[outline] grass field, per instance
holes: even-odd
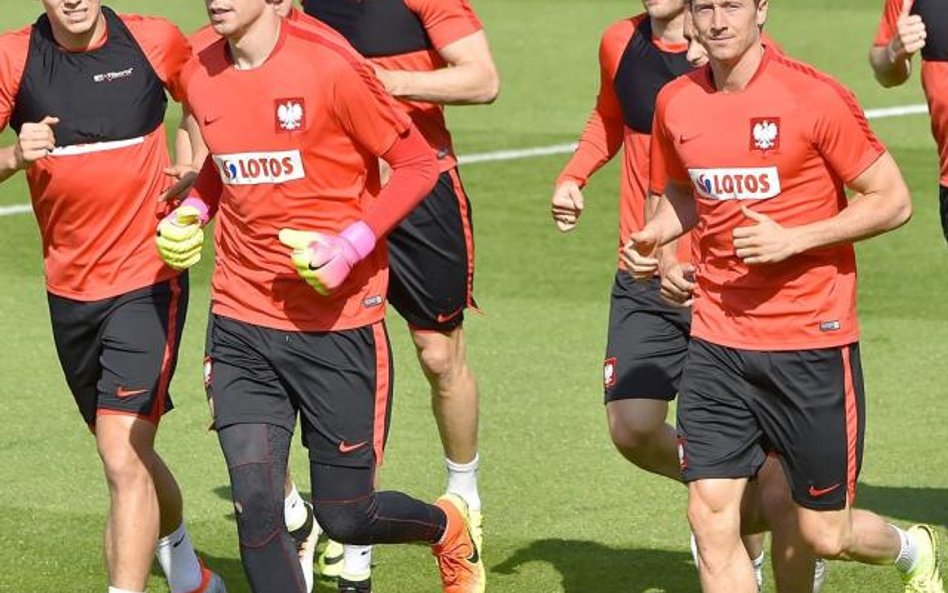
[[[587,192],[587,213],[575,234],[559,236],[548,218],[551,184],[566,157],[553,157],[472,165],[461,170],[475,206],[478,249],[477,298],[486,314],[468,319],[470,354],[482,392],[482,489],[486,506],[486,557],[490,591],[509,593],[583,593],[698,592],[690,557],[682,487],[631,468],[612,448],[605,429],[600,377],[609,290],[615,266],[617,167],[611,164],[596,177]],[[0,216],[0,403],[0,593],[104,591],[106,584],[100,543],[107,496],[93,442],[77,414],[55,358],[46,309],[38,232],[29,215]],[[937,162],[925,115],[876,120],[872,125],[900,162],[915,196],[916,216],[904,229],[860,246],[862,347],[869,402],[869,428],[858,502],[899,522],[948,523],[948,494],[944,371],[948,364],[948,307],[944,295],[948,254],[937,223]],[[502,96],[493,107],[451,109],[450,119],[461,154],[564,143],[575,139],[594,100],[598,76],[596,52],[600,31],[611,21],[641,9],[636,1],[578,0],[472,0],[487,27],[503,78]],[[225,576],[231,593],[249,592],[240,566],[226,470],[215,437],[209,433],[200,370],[209,266],[203,262],[193,273],[191,312],[173,392],[178,409],[161,425],[160,448],[183,486],[191,535],[210,565]],[[904,88],[884,92],[871,79],[866,57],[882,0],[775,0],[768,29],[789,53],[819,66],[853,88],[866,108],[921,103],[917,76]],[[396,407],[383,485],[432,499],[441,492],[443,477],[439,440],[428,409],[427,391],[402,324],[393,314],[391,325],[397,364]],[[378,548],[374,581],[380,593],[436,593],[439,589],[435,565],[424,547]],[[900,592],[895,570],[834,563],[825,592]],[[119,10],[164,14],[189,31],[203,22],[201,1],[114,0]],[[40,3],[0,0],[0,29],[19,27],[34,19]],[[28,198],[21,175],[0,187],[0,206],[24,203]],[[292,459],[296,476],[306,476],[305,455],[297,448]],[[168,591],[157,572],[148,590]]]

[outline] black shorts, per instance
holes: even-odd
[[[858,344],[832,348],[790,351],[750,351],[725,347],[693,338],[682,379],[678,408],[679,452],[684,480],[688,482],[701,479],[753,477],[763,463],[767,452],[778,453],[786,471],[794,500],[803,507],[824,510],[841,509],[855,498],[855,488],[862,461],[865,421],[864,388]]]
[[[293,433],[298,412],[304,440],[313,462],[350,467],[377,467],[381,464],[391,411],[392,381],[391,352],[385,325],[381,322],[357,329],[325,332],[305,332],[285,331],[257,326],[213,314],[209,321],[205,381],[214,412],[214,426],[218,429],[241,423],[275,424]]]
[[[948,187],[940,186],[939,198],[940,202],[940,218],[944,237],[948,242]]]
[[[471,205],[455,168],[441,174],[434,189],[388,237],[390,273],[388,296],[389,301],[410,326],[418,329],[449,332],[463,323],[465,308],[476,307],[473,298],[474,250]]]
[[[188,304],[188,277],[186,273],[176,278],[115,297],[96,301],[79,301],[47,293],[54,338],[60,362],[70,389],[85,422],[92,427],[98,414],[122,414],[138,416],[157,424],[161,416],[173,408],[168,389],[175,367]]]
[[[627,399],[648,399],[670,401],[678,394],[678,385],[688,348],[691,320],[690,308],[679,308],[665,302],[660,295],[660,282],[658,278],[638,283],[626,271],[620,270],[616,273],[611,299],[607,345],[603,373],[605,402]]]

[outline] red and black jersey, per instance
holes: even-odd
[[[67,51],[56,43],[46,14],[32,26],[0,36],[0,130],[8,124],[18,131],[24,123],[38,122],[48,115],[61,119],[55,128],[56,150],[26,170],[34,211],[42,234],[48,291],[60,296],[85,301],[104,299],[166,280],[178,273],[161,263],[154,246],[154,230],[159,209],[157,199],[167,182],[162,170],[170,164],[163,122],[167,102],[165,88],[177,99],[182,95],[178,77],[191,52],[184,35],[173,25],[163,19],[116,14],[106,7],[101,8],[108,30],[96,46],[81,52]]]
[[[383,68],[394,70],[421,71],[433,71],[447,66],[437,50],[482,30],[482,25],[467,0],[374,0],[366,2],[347,0],[304,0],[304,12],[328,24],[345,36],[358,52]],[[443,105],[417,101],[398,101],[438,155],[442,172],[454,168],[457,163],[450,134],[445,123]]]

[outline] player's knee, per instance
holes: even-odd
[[[257,547],[266,543],[284,529],[282,482],[272,480],[272,469],[268,463],[261,462],[238,466],[230,469],[233,499],[240,543],[246,546]]]
[[[714,532],[718,533],[728,531],[732,528],[735,533],[739,533],[740,515],[740,498],[734,499],[728,489],[718,488],[716,484],[699,481],[690,485],[687,513],[688,518],[694,532]]]
[[[375,494],[354,501],[336,502],[316,502],[314,510],[318,523],[330,539],[343,543],[350,544],[367,545],[372,543],[372,526],[375,504]]]
[[[145,463],[129,442],[122,444],[112,444],[108,446],[99,445],[99,454],[103,464],[105,474],[109,484],[116,488],[126,488],[149,483],[151,479],[148,469]]]
[[[644,425],[615,418],[610,415],[609,424],[610,436],[615,447],[621,452],[625,454],[636,454],[647,448],[653,443],[657,436],[658,431],[653,427]]]
[[[840,525],[833,522],[812,522],[802,521],[800,527],[801,533],[805,542],[810,546],[818,557],[829,559],[846,558],[846,553],[850,548],[852,541],[852,530],[845,525]]]
[[[445,377],[457,372],[461,363],[457,351],[450,342],[438,340],[439,341],[429,341],[420,346],[418,352],[418,357],[424,372],[430,377]]]

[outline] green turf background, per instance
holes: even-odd
[[[684,488],[629,467],[612,449],[605,429],[600,378],[609,290],[615,263],[617,166],[608,166],[590,184],[583,223],[573,235],[558,235],[548,217],[549,192],[564,156],[466,166],[462,172],[476,211],[477,297],[486,315],[468,318],[470,356],[482,390],[482,488],[486,506],[486,556],[490,591],[509,593],[565,593],[698,592],[683,511]],[[45,303],[38,232],[29,215],[0,217],[0,473],[0,593],[105,591],[100,541],[107,496],[93,442],[76,413],[55,358]],[[944,525],[948,517],[943,442],[948,411],[943,377],[948,360],[945,290],[948,255],[936,221],[937,161],[924,115],[873,121],[873,127],[899,160],[915,196],[916,217],[902,230],[859,247],[863,351],[869,402],[869,430],[858,502],[901,523],[924,521]],[[472,0],[486,25],[503,79],[501,98],[491,107],[450,109],[450,122],[460,154],[563,143],[575,139],[594,100],[598,78],[596,51],[600,32],[610,21],[640,11],[639,3],[608,0]],[[183,484],[191,533],[207,562],[226,577],[231,593],[248,592],[240,565],[223,461],[207,423],[200,370],[209,266],[205,261],[193,274],[191,312],[173,390],[178,409],[163,423],[159,447]],[[866,108],[921,103],[917,75],[903,88],[886,92],[874,84],[865,58],[881,8],[881,0],[774,0],[768,30],[789,52],[831,73],[853,88]],[[383,485],[432,499],[443,483],[440,448],[428,404],[427,390],[400,320],[391,318],[397,368],[396,408]],[[375,588],[382,593],[434,593],[440,590],[433,561],[422,546],[378,549]],[[833,563],[826,592],[900,591],[894,570]],[[203,23],[203,4],[195,0],[115,0],[115,9],[166,15],[189,31]],[[40,9],[38,1],[0,0],[0,30],[31,23]],[[0,186],[0,206],[28,200],[21,175]],[[305,456],[297,448],[292,459],[297,476],[306,476]],[[157,575],[148,590],[168,591]]]

